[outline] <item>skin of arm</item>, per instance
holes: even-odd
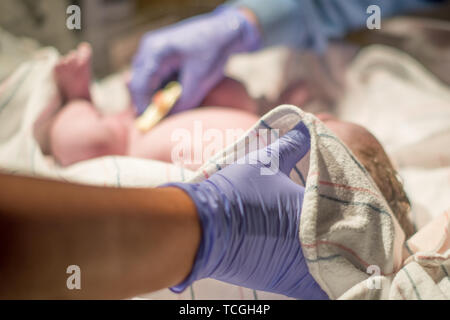
[[[0,288],[0,299],[116,299],[127,298],[176,285],[187,277],[192,267],[201,236],[201,228],[194,203],[184,192],[176,188],[144,189],[122,189],[86,186],[53,181],[0,174],[0,261],[0,273],[2,280]],[[70,274],[66,272],[69,265],[78,265],[81,271],[81,290],[68,290],[66,283]]]

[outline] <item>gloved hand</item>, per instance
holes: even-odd
[[[145,111],[153,94],[175,75],[181,83],[183,90],[182,96],[171,111],[173,113],[191,109],[199,105],[206,96],[208,92],[218,84],[223,77],[223,70],[229,56],[234,53],[252,51],[258,49],[261,41],[258,28],[247,20],[239,10],[233,7],[222,6],[211,13],[195,17],[174,25],[145,35],[142,40],[133,62],[131,79],[129,87],[132,98],[139,114]]]
[[[171,289],[176,292],[181,292],[195,280],[209,277],[230,283],[254,289],[283,294],[291,297],[303,299],[328,299],[327,295],[316,282],[309,272],[303,256],[298,233],[304,192],[304,188],[293,182],[288,176],[297,162],[301,160],[310,148],[310,135],[304,124],[300,123],[276,142],[247,156],[245,164],[233,164],[219,171],[203,182],[195,184],[173,183],[168,186],[181,188],[192,198],[196,206],[203,230],[202,238],[191,273],[182,283]],[[271,163],[258,161],[270,156]]]

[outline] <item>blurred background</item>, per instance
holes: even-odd
[[[218,0],[78,0],[0,0],[0,27],[16,36],[31,37],[44,46],[50,45],[56,47],[62,54],[76,47],[80,41],[88,41],[93,45],[94,57],[94,65],[96,76],[101,77],[119,69],[128,63],[138,44],[140,38],[144,32],[169,24],[194,15],[210,11],[224,1]],[[74,31],[66,29],[66,8],[72,4],[80,6],[82,13],[82,31]]]

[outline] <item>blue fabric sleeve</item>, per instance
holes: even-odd
[[[425,8],[440,0],[231,0],[229,4],[248,8],[253,11],[258,18],[263,32],[264,46],[285,45],[299,48],[310,48],[320,51],[326,48],[327,39],[343,37],[347,32],[364,26],[369,15],[365,12],[370,5],[379,5],[382,17],[387,17],[413,10]]]

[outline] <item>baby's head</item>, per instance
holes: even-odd
[[[328,114],[319,114],[317,117],[347,145],[370,174],[380,190],[403,229],[408,239],[414,232],[414,228],[408,217],[408,213],[410,209],[410,204],[401,182],[398,179],[398,175],[384,149],[378,141],[368,130],[361,126],[348,122],[342,121]]]

